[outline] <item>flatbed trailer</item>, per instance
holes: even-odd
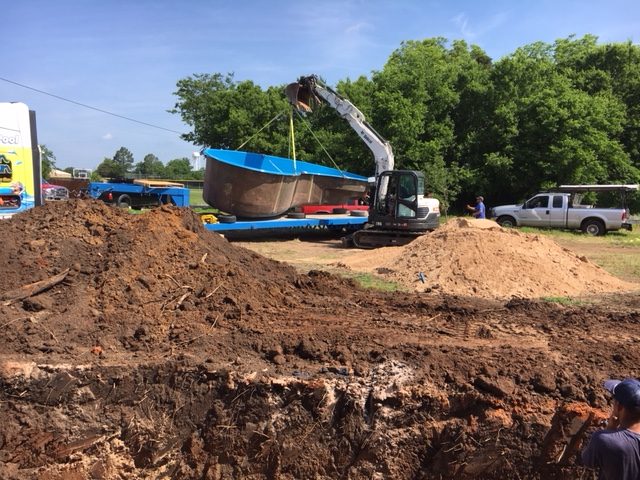
[[[295,211],[307,214],[321,214],[342,213],[346,213],[350,211],[361,211],[368,212],[370,206],[363,204],[355,204],[336,204],[328,205],[318,204],[302,205],[295,208]]]
[[[249,220],[241,220],[231,223],[204,223],[204,227],[208,230],[219,233],[228,238],[250,238],[256,236],[281,235],[288,235],[319,232],[349,233],[362,229],[367,221],[367,217],[344,214],[320,214],[316,215],[308,215],[304,218],[294,218],[282,217],[273,219]]]
[[[180,207],[185,207],[189,206],[189,189],[178,183],[153,180],[135,180],[131,182],[90,182],[88,188],[88,195],[93,198],[121,207],[127,207],[138,208],[158,206],[164,204],[171,204]]]

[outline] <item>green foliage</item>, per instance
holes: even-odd
[[[177,81],[178,89],[175,93],[180,99],[170,113],[180,113],[182,120],[194,129],[183,136],[184,139],[197,145],[228,149],[235,149],[245,142],[249,141],[248,146],[255,151],[267,151],[273,154],[285,154],[287,147],[287,128],[283,122],[277,123],[270,129],[256,135],[257,131],[278,115],[284,113],[288,108],[283,87],[272,87],[264,91],[251,81],[235,82],[232,74],[225,76],[218,73],[213,75],[207,74],[199,74]]]
[[[138,174],[145,176],[154,177],[159,178],[165,175],[165,168],[164,164],[160,161],[156,155],[152,154],[146,154],[142,162],[135,164],[133,171]]]
[[[600,44],[592,34],[580,38],[559,39],[553,44],[538,42],[523,46],[495,63],[478,46],[439,38],[403,42],[381,69],[370,77],[339,81],[335,89],[362,111],[371,125],[393,145],[397,168],[422,170],[426,175],[428,188],[442,201],[444,210],[461,206],[480,193],[489,205],[518,201],[542,188],[565,183],[640,183],[640,46],[628,43]],[[170,112],[178,114],[193,129],[182,138],[201,146],[257,151],[282,156],[292,156],[288,108],[283,86],[262,89],[250,81],[236,82],[231,74],[198,74],[178,81],[175,108]],[[373,175],[374,165],[371,153],[351,127],[331,109],[320,105],[304,118],[295,117],[296,158],[331,165],[365,175]],[[640,211],[640,198],[635,198],[631,211]]]
[[[179,159],[174,159],[169,161],[164,169],[166,178],[171,179],[187,179],[191,178],[192,168],[190,162],[188,158],[181,158]]]
[[[56,158],[54,154],[45,144],[39,146],[41,162],[42,176],[44,178],[49,178],[51,171],[56,168]]]
[[[117,177],[117,167],[112,159],[106,157],[96,168],[94,171],[95,174],[102,178],[113,178]]]
[[[121,147],[115,154],[113,158],[106,158],[99,164],[95,170],[96,174],[103,178],[125,178],[126,176],[132,169],[134,161],[132,153],[126,147]]]
[[[134,163],[134,159],[132,153],[128,149],[124,147],[120,147],[113,157],[114,175],[116,177],[125,177],[127,173],[131,170]]]

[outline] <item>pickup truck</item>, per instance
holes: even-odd
[[[69,192],[67,188],[63,186],[52,184],[45,180],[42,180],[41,183],[42,194],[45,201],[52,201],[69,200]]]
[[[492,208],[490,212],[492,216],[501,227],[529,226],[543,228],[552,228],[582,230],[586,234],[597,236],[602,235],[609,231],[624,229],[631,231],[632,225],[629,220],[629,210],[624,207],[624,194],[638,189],[638,185],[575,185],[559,187],[553,191],[538,194],[519,205],[505,205]],[[596,208],[592,205],[583,205],[579,203],[583,193],[591,191],[619,191],[623,199],[623,208]]]

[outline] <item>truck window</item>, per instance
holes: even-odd
[[[553,197],[553,202],[552,204],[553,208],[562,208],[563,206],[563,196],[555,195]]]
[[[526,208],[531,208],[529,209],[538,208],[548,208],[549,198],[546,194],[545,196],[537,196],[529,200],[526,204]]]

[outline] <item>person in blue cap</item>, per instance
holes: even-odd
[[[608,380],[604,382],[604,387],[612,394],[613,400],[612,414],[609,418],[605,429],[594,433],[581,455],[583,465],[600,469],[599,480],[640,480],[640,381],[634,378],[629,378],[624,380]]]

